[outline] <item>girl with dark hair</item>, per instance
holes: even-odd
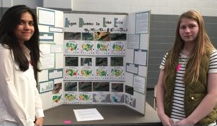
[[[43,124],[43,119],[44,115],[42,106],[42,102],[36,86],[37,84],[37,72],[39,72],[38,64],[40,56],[39,43],[39,32],[38,28],[37,19],[35,15],[30,8],[24,5],[15,5],[7,10],[3,16],[0,22],[0,68],[1,66],[0,75],[0,126],[8,126],[6,125],[15,126],[23,125],[26,126],[33,126],[35,125],[39,126]]]
[[[191,126],[195,125],[206,126],[216,126],[217,114],[216,106],[217,102],[217,52],[210,40],[206,32],[204,22],[202,17],[199,12],[194,10],[190,10],[182,14],[179,19],[177,24],[175,41],[172,49],[167,52],[162,61],[160,67],[160,72],[158,81],[156,89],[157,111],[158,115],[162,122],[164,126]]]

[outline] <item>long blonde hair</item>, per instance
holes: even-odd
[[[198,36],[197,36],[195,45],[189,58],[189,62],[188,62],[184,77],[184,82],[185,84],[190,83],[194,81],[197,81],[199,76],[199,72],[200,64],[202,59],[202,55],[206,54],[207,50],[212,51],[214,48],[209,38],[205,29],[204,22],[204,21],[201,15],[198,11],[194,10],[189,10],[181,15],[178,21],[177,27],[176,28],[176,32],[175,41],[173,46],[171,50],[171,56],[170,61],[166,62],[165,73],[164,79],[166,79],[169,73],[168,74],[168,69],[172,67],[175,68],[177,64],[180,52],[181,52],[184,47],[185,42],[182,39],[179,33],[180,24],[181,24],[183,18],[191,19],[197,22],[199,27],[199,31]]]

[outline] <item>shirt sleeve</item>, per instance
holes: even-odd
[[[168,53],[168,51],[164,56],[162,60],[159,68],[163,70],[164,68],[165,70],[165,64]]]
[[[217,50],[213,51],[213,52],[210,57],[209,68],[209,73],[217,73]]]
[[[42,105],[42,101],[37,89],[36,87],[35,89],[35,102],[36,100],[35,106],[36,106],[35,110],[36,114],[36,118],[44,117],[43,106]]]
[[[2,97],[3,101],[6,105],[9,112],[14,117],[17,122],[18,123],[27,126],[34,126],[33,120],[30,119],[25,110],[21,101],[20,97],[18,97],[16,89],[14,85],[14,63],[10,50],[2,47],[0,47],[0,64],[1,68],[0,73],[0,97]]]

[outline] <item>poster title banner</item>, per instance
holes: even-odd
[[[116,32],[127,32],[127,16],[125,15],[106,15],[88,14],[65,14],[64,20],[65,24],[65,31],[69,31],[74,32],[72,31],[81,32],[95,32],[99,31]]]

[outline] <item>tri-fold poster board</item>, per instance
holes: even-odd
[[[77,13],[73,12],[69,13],[65,13],[61,11],[38,7],[37,9],[38,23],[40,34],[39,38],[40,42],[41,57],[39,66],[42,71],[38,73],[39,86],[38,87],[43,103],[44,109],[49,109],[64,104],[76,104],[117,105],[124,105],[144,115],[145,111],[147,81],[147,77],[149,43],[150,11],[127,14],[105,13]]]

